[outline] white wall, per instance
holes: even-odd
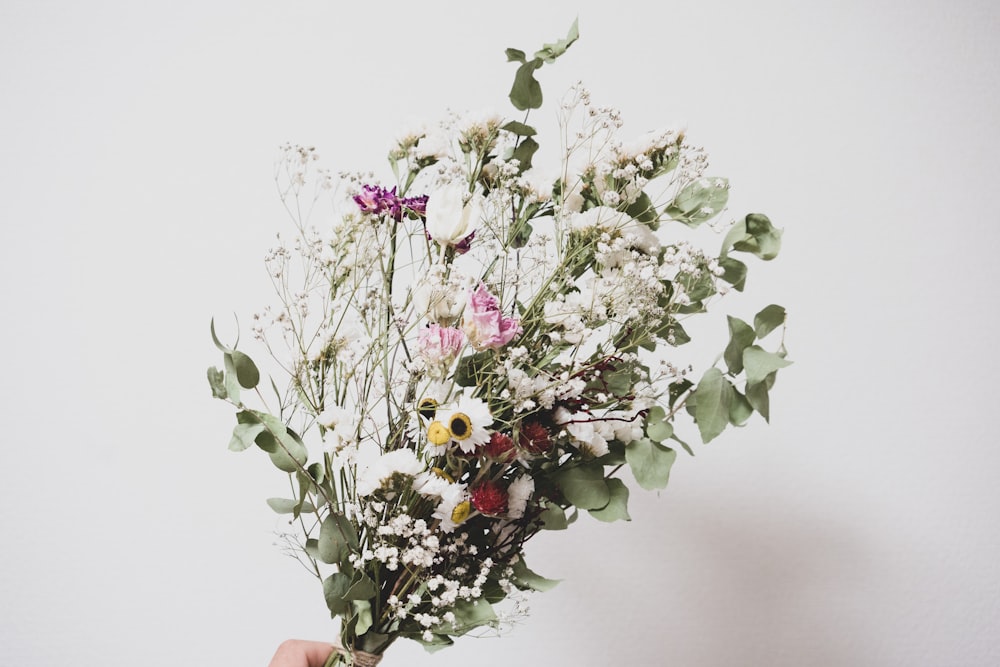
[[[530,564],[563,584],[533,599],[529,621],[502,639],[467,640],[430,658],[417,645],[394,646],[385,664],[661,665],[1000,665],[1000,533],[994,405],[997,264],[998,5],[985,2],[849,2],[546,3],[369,3],[228,1],[155,3],[6,1],[0,9],[0,369],[0,656],[7,665],[262,665],[286,636],[328,637],[332,630],[314,582],[271,545],[276,521],[262,500],[283,490],[281,478],[261,456],[226,451],[232,414],[209,396],[203,370],[218,361],[206,330],[210,317],[247,316],[269,298],[260,257],[283,222],[270,177],[276,146],[285,141],[314,144],[332,169],[383,168],[383,149],[406,117],[434,118],[446,109],[508,108],[505,95],[514,70],[502,57],[507,46],[530,50],[562,35],[577,15],[583,37],[558,64],[539,73],[550,99],[581,78],[598,101],[618,107],[635,133],[680,120],[711,153],[715,172],[733,179],[733,212],[764,211],[785,231],[784,255],[771,265],[752,265],[744,313],[776,300],[791,311],[788,345],[794,361],[775,389],[772,426],[758,421],[680,459],[663,494],[633,493],[632,523],[608,526],[584,519],[567,533],[542,535],[529,548]]]

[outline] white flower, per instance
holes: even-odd
[[[490,438],[489,428],[494,421],[488,406],[485,402],[477,398],[462,396],[453,409],[439,409],[434,420],[428,427],[428,440],[435,445],[443,445],[453,441],[465,453],[474,453],[477,447],[488,443]]]
[[[431,238],[441,245],[456,245],[475,231],[483,217],[483,197],[477,193],[466,202],[467,189],[458,183],[452,183],[437,190],[428,197],[426,208],[426,229]]]
[[[347,410],[339,406],[334,405],[328,407],[317,416],[317,422],[327,429],[324,438],[324,451],[331,453],[337,452],[355,441],[355,424],[352,414]]]
[[[523,517],[527,504],[528,500],[534,492],[534,479],[528,475],[523,475],[509,485],[508,492],[508,518],[515,519]]]
[[[443,532],[450,533],[467,518],[471,510],[466,484],[456,483],[448,485],[443,491],[440,502],[433,513],[433,518],[440,520],[440,528]]]
[[[400,449],[378,455],[378,447],[372,443],[365,443],[359,450],[356,460],[357,469],[356,492],[361,496],[366,496],[371,494],[381,487],[383,483],[397,473],[413,477],[424,471],[424,465],[417,459],[414,451],[410,449]],[[375,449],[374,455],[371,448]]]

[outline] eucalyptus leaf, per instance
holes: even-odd
[[[501,127],[501,129],[523,137],[530,137],[537,134],[537,130],[534,128],[524,123],[517,121],[510,121]]]
[[[367,600],[373,598],[376,594],[377,590],[372,579],[362,572],[359,572],[355,575],[355,579],[349,589],[345,594],[345,599],[350,600]]]
[[[776,304],[771,304],[760,311],[754,318],[754,327],[757,338],[762,339],[777,328],[783,325],[786,319],[786,312],[784,307]]]
[[[557,58],[566,52],[566,51],[579,37],[578,20],[574,20],[565,38],[551,44],[544,44],[542,48],[535,53],[535,58],[541,59],[545,62],[551,64]]]
[[[719,259],[719,266],[724,270],[720,278],[734,287],[734,289],[741,292],[744,290],[748,271],[746,264],[734,258],[726,256]]]
[[[348,554],[358,549],[358,535],[353,525],[343,514],[331,513],[324,520],[320,528],[320,533],[317,546],[320,558],[323,562],[333,564],[345,561]]]
[[[269,507],[278,514],[295,514],[298,507],[298,512],[305,512],[310,513],[316,510],[310,503],[303,503],[299,508],[299,501],[294,499],[276,498],[268,498],[266,501]]]
[[[234,451],[242,451],[253,445],[256,439],[266,427],[261,423],[258,422],[254,423],[238,423],[234,428],[232,436],[228,446],[229,450]]]
[[[673,433],[673,426],[667,419],[667,412],[660,406],[653,406],[647,415],[646,422],[646,434],[649,439],[656,442],[661,442],[666,439],[670,438]]]
[[[222,344],[219,339],[216,333],[214,326],[214,318],[212,318],[210,322],[210,330],[212,339],[214,344],[220,351],[224,353],[228,353],[232,351],[229,347]]]
[[[532,158],[540,146],[537,141],[530,137],[524,137],[518,144],[511,157],[518,160],[519,164],[519,171],[523,172],[531,168],[532,164]]]
[[[712,367],[705,371],[695,391],[696,396],[695,417],[703,442],[708,443],[722,432],[729,423],[729,411],[734,389],[728,380],[718,368]]]
[[[654,203],[648,194],[642,192],[637,199],[626,207],[625,212],[631,217],[646,224],[655,231],[658,226],[657,222],[658,218],[657,212]]]
[[[224,375],[224,382],[226,394],[230,400],[238,405],[242,405],[241,400],[241,387],[238,381],[236,367],[231,353],[228,352],[223,355],[225,372]]]
[[[323,581],[324,598],[332,616],[345,615],[350,611],[351,607],[350,602],[344,598],[351,584],[351,578],[347,575],[340,572],[335,572]]]
[[[534,78],[534,72],[543,64],[541,60],[536,59],[522,63],[515,74],[515,79],[509,94],[509,98],[515,108],[521,110],[537,109],[541,107],[543,99],[540,83]]]
[[[734,387],[733,390],[733,397],[730,403],[729,422],[735,426],[742,426],[753,413],[753,408],[746,397]]]
[[[767,216],[760,214],[749,214],[741,220],[734,224],[723,241],[722,253],[724,257],[730,250],[734,250],[751,253],[764,260],[771,260],[780,252],[782,232],[774,227]]]
[[[627,511],[627,504],[629,496],[629,491],[626,485],[620,479],[612,478],[607,480],[608,487],[610,492],[610,498],[608,504],[603,508],[594,510],[590,510],[591,515],[598,520],[605,522],[612,522],[621,520],[628,521],[632,520]]]
[[[207,371],[207,378],[211,388],[212,392],[214,398],[222,399],[226,399],[228,395],[225,385],[225,376],[224,372],[214,367],[210,367]]]
[[[702,177],[683,188],[674,199],[665,209],[665,213],[673,219],[693,228],[698,226],[719,214],[725,207],[728,202],[729,190],[728,179],[719,177]]]
[[[772,373],[782,368],[789,366],[792,362],[785,359],[778,354],[765,351],[761,347],[754,345],[743,351],[743,359],[746,372],[747,383],[752,385],[764,381]]]
[[[666,447],[647,438],[643,438],[629,443],[626,448],[626,459],[637,482],[643,489],[652,490],[665,488],[668,482],[671,468],[676,458],[676,452],[672,449]]]
[[[264,413],[257,413],[261,420],[267,427],[267,431],[261,435],[269,434],[273,440],[274,447],[273,451],[266,448],[272,443],[266,438],[258,438],[257,444],[268,452],[273,464],[284,472],[295,472],[304,467],[308,458],[308,453],[304,444],[295,432],[290,430],[281,420],[272,415]]]
[[[735,375],[743,371],[743,351],[755,342],[755,331],[751,326],[741,319],[730,316],[727,316],[730,338],[723,355],[724,360],[730,372]]]
[[[522,556],[512,567],[513,571],[513,579],[519,588],[534,590],[540,592],[545,592],[555,587],[560,582],[557,580],[548,579],[537,574],[528,568]]]
[[[580,509],[597,509],[606,506],[610,498],[610,492],[605,478],[602,465],[584,464],[565,469],[556,474],[555,479],[567,500]]]
[[[452,608],[455,618],[454,622],[450,624],[442,624],[441,630],[452,635],[461,636],[478,627],[494,623],[497,619],[496,613],[488,602],[482,599],[468,600],[459,599]]]
[[[245,389],[252,389],[256,387],[260,379],[260,374],[258,369],[250,357],[244,353],[234,349],[231,354],[237,377],[239,384]]]
[[[747,385],[746,390],[746,397],[753,409],[763,416],[764,420],[769,422],[769,395],[767,381]]]
[[[543,528],[547,530],[565,530],[568,526],[567,518],[564,510],[559,505],[549,502],[539,516],[540,519],[543,523]]]
[[[351,605],[355,616],[355,624],[354,631],[357,636],[363,635],[372,627],[373,621],[370,601],[362,600],[354,600]]]

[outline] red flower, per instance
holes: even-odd
[[[485,481],[471,489],[471,501],[473,506],[480,512],[487,515],[500,515],[507,513],[508,503],[508,496],[507,491],[492,481]]]
[[[542,424],[534,421],[522,422],[519,432],[518,446],[522,449],[534,454],[540,454],[550,449],[552,445],[549,432]]]
[[[489,443],[482,448],[482,453],[489,458],[499,461],[504,461],[511,457],[514,449],[513,441],[511,437],[505,434],[498,432],[492,432]]]

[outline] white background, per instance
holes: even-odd
[[[640,2],[371,3],[227,1],[151,3],[6,0],[0,7],[0,399],[0,662],[7,665],[263,665],[285,637],[331,638],[333,629],[316,583],[271,545],[277,521],[263,501],[286,487],[260,452],[227,452],[232,412],[209,396],[204,369],[220,362],[208,336],[208,320],[247,316],[270,300],[261,256],[284,224],[271,179],[276,147],[286,141],[315,145],[330,169],[386,169],[383,151],[407,118],[435,119],[448,108],[511,111],[505,96],[515,68],[504,61],[504,47],[532,50],[561,36],[578,15],[582,38],[558,63],[538,73],[549,102],[535,117],[543,128],[558,96],[576,79],[585,80],[597,103],[621,108],[628,134],[678,122],[712,155],[712,173],[732,179],[731,213],[764,212],[785,231],[783,255],[770,264],[752,261],[747,293],[730,304],[745,319],[771,301],[788,307],[790,366],[774,389],[771,426],[758,419],[679,460],[663,494],[632,492],[632,522],[605,526],[586,517],[565,533],[547,533],[529,545],[529,565],[562,584],[532,599],[532,617],[502,639],[467,639],[433,657],[411,642],[392,647],[386,665],[1000,665],[1000,451],[996,436],[996,285],[1000,12],[995,2]]]

